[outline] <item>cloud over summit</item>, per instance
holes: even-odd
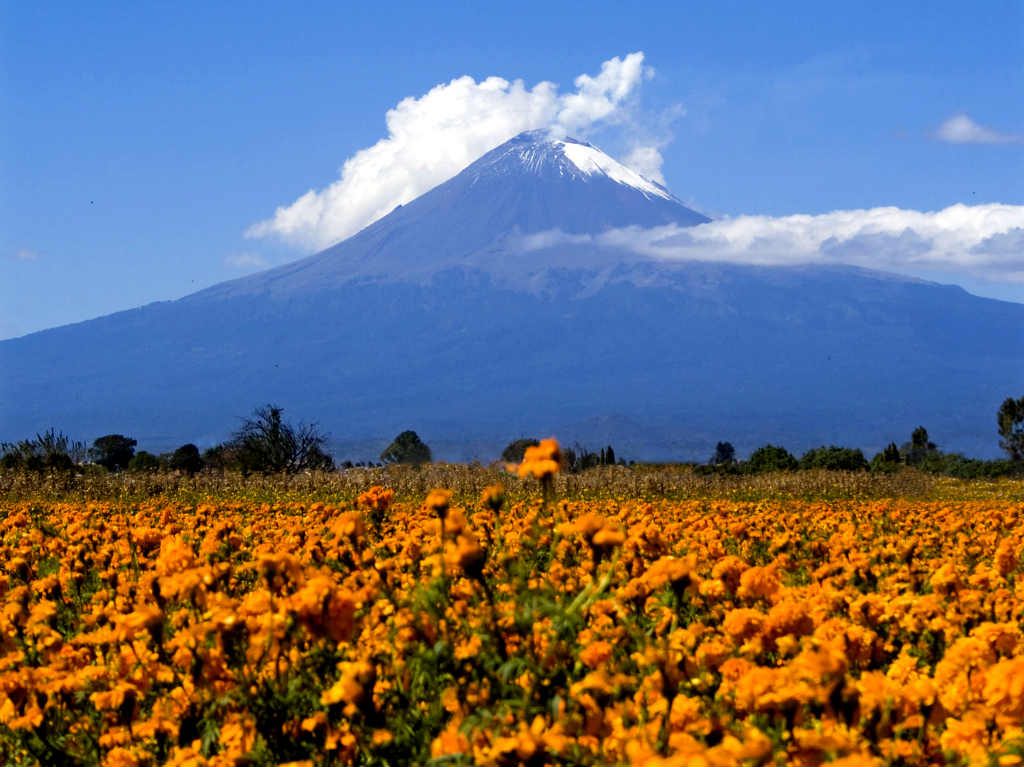
[[[370,147],[358,151],[343,163],[338,179],[321,190],[310,190],[290,204],[279,207],[272,217],[251,226],[246,235],[253,237],[275,236],[293,244],[314,249],[324,248],[346,237],[453,176],[484,153],[524,130],[549,129],[556,135],[584,135],[596,125],[624,120],[641,83],[653,74],[640,51],[605,61],[596,75],[582,74],[575,79],[573,91],[562,94],[554,83],[543,81],[529,88],[523,81],[491,76],[478,82],[467,75],[436,86],[422,96],[405,98],[386,114],[387,136]],[[643,171],[660,179],[660,155],[658,147],[633,146],[633,155]]]

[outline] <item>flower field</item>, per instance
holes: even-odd
[[[833,500],[556,500],[547,484],[531,498],[507,499],[499,486],[467,498],[440,490],[399,502],[387,487],[372,486],[346,503],[211,501],[2,502],[0,509],[0,763],[13,765],[550,764],[738,765],[747,764],[1024,764],[1024,505],[1011,501]],[[548,477],[543,455],[533,455],[523,472]]]

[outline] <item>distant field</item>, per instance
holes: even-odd
[[[545,502],[537,483],[494,468],[437,465],[278,478],[90,475],[68,478],[0,473],[0,764],[20,765],[605,764],[675,765],[1024,763],[1024,481],[963,482],[906,471],[890,475],[808,472],[747,477],[702,476],[680,467],[605,468],[556,478]]]
[[[501,482],[511,498],[523,500],[536,496],[536,483],[519,479],[501,467],[459,464],[434,464],[421,467],[394,465],[388,467],[270,477],[232,473],[203,472],[193,477],[171,472],[112,474],[102,470],[77,474],[49,474],[0,471],[0,500],[140,500],[159,496],[187,502],[218,500],[353,502],[367,487],[376,484],[389,486],[402,501],[420,499],[433,487],[449,488],[459,500],[474,500],[485,486]],[[1024,478],[1004,478],[993,480],[964,480],[936,475],[906,468],[893,474],[815,470],[751,475],[701,474],[688,465],[639,465],[593,468],[578,474],[561,474],[554,478],[554,489],[559,498],[687,499],[696,498],[755,500],[766,498],[793,498],[810,500],[900,498],[966,500],[1024,500]]]

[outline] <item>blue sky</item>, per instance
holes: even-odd
[[[958,203],[1024,205],[1024,11],[1022,3],[796,3],[630,4],[597,1],[575,4],[518,2],[503,9],[463,4],[294,4],[3,3],[0,21],[0,174],[0,338],[183,295],[204,286],[308,253],[311,247],[287,238],[245,236],[246,231],[309,191],[333,184],[344,161],[386,136],[385,113],[399,102],[459,77],[523,79],[526,89],[549,80],[567,94],[580,73],[596,74],[604,61],[641,50],[653,74],[630,94],[628,120],[590,125],[588,137],[621,157],[636,141],[636,131],[657,144],[664,181],[678,196],[713,216],[818,214],[884,206],[932,212]],[[1024,282],[947,264],[932,271],[979,293],[1024,301]]]

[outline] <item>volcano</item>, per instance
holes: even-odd
[[[534,132],[522,134],[492,150],[446,182],[321,253],[181,298],[0,342],[0,439],[17,439],[53,426],[83,440],[114,431],[131,435],[147,450],[167,450],[191,440],[205,446],[226,437],[254,407],[273,401],[292,419],[317,421],[332,437],[332,450],[338,458],[370,459],[400,430],[415,428],[443,459],[494,458],[505,443],[518,436],[555,434],[590,445],[613,443],[620,455],[640,459],[705,459],[717,440],[731,440],[742,452],[770,441],[797,450],[834,442],[873,450],[923,424],[941,447],[982,455],[998,452],[994,413],[1003,399],[1024,389],[1024,305],[979,298],[957,287],[843,266],[771,267],[657,260],[593,236],[611,229],[697,226],[708,221],[662,186],[632,171],[589,143]]]

